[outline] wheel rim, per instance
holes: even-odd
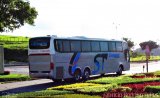
[[[80,76],[78,72],[76,73],[75,74],[75,79],[76,81],[80,80]]]
[[[86,79],[90,78],[89,77],[89,72],[87,71],[85,71],[85,75],[84,73]]]
[[[122,74],[122,68],[120,66],[119,70],[119,74]]]

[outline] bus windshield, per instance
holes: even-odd
[[[29,42],[29,48],[32,49],[48,49],[50,46],[50,37],[41,37],[37,38],[31,38]]]

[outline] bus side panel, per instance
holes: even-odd
[[[74,53],[57,53],[56,55],[56,52],[53,56],[53,58],[55,62],[54,61],[55,64],[54,69],[54,73],[53,74],[55,79],[61,79],[69,78],[73,77],[70,75],[68,70],[69,68],[70,59],[73,54]]]
[[[91,72],[92,75],[92,71],[96,68],[95,67],[94,61],[95,53],[81,53],[81,55],[77,63],[78,67],[77,65],[77,68],[81,69],[82,76],[83,74],[83,73],[85,69],[85,68],[89,68]]]

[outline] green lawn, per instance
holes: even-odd
[[[112,84],[112,83],[120,85],[120,84],[133,83],[137,83],[151,81],[156,81],[160,80],[160,78],[155,77],[153,78],[143,78],[141,79],[137,78],[133,78],[127,75],[121,75],[123,76],[113,77],[105,77],[93,80],[88,80],[87,83],[91,83],[104,84]]]
[[[10,74],[8,75],[0,75],[0,82],[4,83],[4,82],[17,81],[22,81],[29,80],[31,78],[27,75],[17,74]]]
[[[138,57],[134,57],[136,58],[131,57],[130,60],[132,62],[142,62],[146,61],[146,56],[140,56]],[[160,56],[151,56],[149,60],[150,61],[155,61],[160,60]]]
[[[45,98],[43,97],[48,98],[102,98],[99,96],[94,96],[82,94],[76,94],[72,91],[67,91],[63,90],[59,91],[61,90],[46,90],[42,91],[30,92],[25,93],[15,94],[4,96],[1,97],[4,98],[38,98],[36,97]]]
[[[27,97],[25,98],[32,97],[44,97],[65,98],[98,98],[102,97],[100,95],[104,94],[104,93],[116,90],[124,92],[130,92],[132,89],[128,87],[125,87],[121,86],[122,84],[131,83],[142,83],[148,81],[160,81],[160,78],[156,77],[149,78],[149,77],[138,79],[140,78],[134,78],[130,77],[133,75],[121,75],[123,76],[111,77],[103,77],[98,79],[90,80],[89,80],[83,83],[77,83],[65,85],[57,86],[52,87],[47,89],[48,90],[32,92],[17,94],[12,95],[8,95],[7,97],[9,97],[16,98]],[[146,90],[148,89],[152,91],[151,92],[156,89],[157,92],[158,91],[160,90],[160,86],[148,86],[147,85]],[[159,75],[160,73],[160,71],[156,71],[158,72],[154,72],[154,74]],[[136,96],[136,98],[143,98],[142,96]],[[147,95],[143,95],[145,96],[144,98],[149,98],[151,97],[147,97]],[[160,97],[160,95],[157,95],[159,92],[158,93],[156,92],[156,96]],[[126,98],[131,98],[127,96]],[[6,96],[3,96],[5,98]],[[155,98],[154,96],[153,98]]]
[[[1,44],[4,48],[11,49],[27,49],[28,48],[28,44],[29,38],[27,37],[15,36],[1,35],[0,36],[0,46]]]

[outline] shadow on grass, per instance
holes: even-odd
[[[2,91],[0,91],[0,96],[5,95],[15,94],[20,93],[27,92],[31,92],[43,90],[46,90],[47,88],[61,85],[73,84],[76,82],[72,81],[74,79],[67,79],[67,81],[57,82],[51,82],[40,84],[28,86],[15,88]],[[97,79],[103,77],[117,77],[117,75],[113,74],[106,74],[108,75],[99,76],[95,76],[90,78],[89,80]],[[82,80],[77,82],[75,83],[82,83],[86,81]]]

